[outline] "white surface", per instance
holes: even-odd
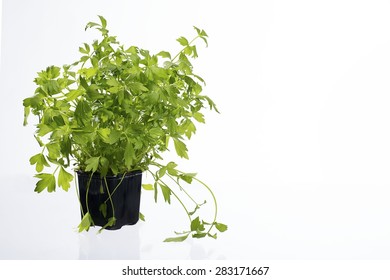
[[[2,0],[0,2],[0,62],[1,60],[1,46],[2,44],[1,45],[2,34],[1,36],[2,30]]]
[[[0,216],[0,259],[71,259],[84,258],[195,259],[390,259],[390,206],[389,202],[390,138],[389,122],[390,118],[390,56],[389,49],[390,5],[389,1],[195,1],[27,1],[4,0],[3,5],[3,24],[1,65],[0,140],[1,157]],[[222,114],[208,114],[207,126],[199,126],[197,134],[189,144],[190,162],[179,161],[185,170],[194,171],[214,188],[220,204],[220,221],[229,224],[229,230],[216,240],[189,240],[181,244],[165,244],[160,241],[182,227],[186,222],[177,205],[154,204],[151,194],[143,193],[141,208],[148,222],[116,232],[106,232],[98,236],[93,232],[77,234],[74,229],[80,220],[75,192],[38,195],[34,193],[33,168],[29,166],[28,159],[38,148],[32,135],[33,127],[22,127],[23,110],[22,99],[33,94],[35,73],[48,65],[70,63],[77,57],[78,46],[83,42],[90,42],[96,34],[82,30],[87,21],[95,21],[97,13],[107,17],[110,31],[123,43],[138,45],[155,51],[165,49],[174,52],[180,48],[174,39],[182,35],[192,37],[192,25],[205,29],[209,35],[209,49],[200,47],[195,69],[208,82],[204,92],[214,99]]]

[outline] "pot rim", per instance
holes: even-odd
[[[134,170],[125,174],[124,178],[142,176],[142,170]],[[88,172],[81,170],[76,170],[76,172],[78,175],[79,176],[86,177],[90,177],[91,173],[92,172]],[[105,175],[106,179],[110,180],[111,179],[122,179],[123,175],[124,174],[119,174],[115,175]],[[99,179],[104,178],[98,172],[94,172],[92,176],[92,178],[96,179],[97,178]]]

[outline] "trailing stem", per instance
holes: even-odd
[[[108,184],[107,181],[106,176],[104,176],[104,180],[106,188],[108,194],[108,198],[110,201],[112,209],[112,214],[114,218],[115,216],[115,210],[114,205],[111,194],[109,190]],[[115,191],[116,189],[121,183],[125,175],[126,174],[124,174],[121,181],[119,182],[117,186],[114,190]],[[106,203],[107,199],[106,201],[103,203]]]
[[[172,189],[164,182],[159,178],[155,178],[157,177],[149,170],[148,171],[153,177],[156,182],[158,182],[158,181],[164,185],[165,187],[169,188],[170,191],[176,198],[182,206],[186,213],[188,217],[190,222],[191,222],[191,217],[189,212],[187,208],[182,201]]]
[[[88,198],[89,194],[89,191],[92,179],[94,173],[92,172],[89,179],[87,184],[86,197],[86,203],[87,213],[90,213],[89,206]],[[94,224],[92,217],[91,218],[92,224]]]
[[[207,236],[214,238],[217,237],[216,233],[212,234],[211,232],[214,227],[219,231],[222,232],[226,230],[228,226],[217,222],[218,207],[215,195],[209,186],[199,179],[195,178],[196,174],[190,173],[186,173],[176,169],[177,164],[169,163],[166,167],[153,161],[153,165],[160,168],[155,174],[149,170],[147,171],[153,176],[155,183],[155,188],[157,188],[158,184],[162,187],[166,188],[170,191],[168,193],[163,191],[165,201],[170,202],[169,195],[172,194],[177,199],[184,209],[190,222],[190,230],[178,233],[175,233],[180,236],[165,239],[168,242],[179,242],[184,240],[191,234],[195,238],[201,238]],[[194,215],[197,211],[206,201],[202,204],[198,203],[185,189],[180,183],[180,179],[185,181],[190,184],[195,180],[203,186],[212,196],[214,204],[214,214],[212,222],[207,222]],[[174,182],[195,205],[195,210],[190,212],[187,207],[178,195],[169,187],[165,181],[160,178],[166,174]]]

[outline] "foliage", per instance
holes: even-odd
[[[115,36],[110,35],[104,18],[99,15],[100,23],[90,22],[86,25],[86,30],[92,28],[100,31],[101,39],[90,44],[84,43],[79,49],[81,56],[76,62],[62,67],[50,66],[38,74],[34,81],[37,86],[34,95],[23,100],[25,126],[30,112],[38,118],[37,129],[34,136],[42,150],[30,158],[31,165],[35,165],[38,180],[35,191],[40,192],[44,191],[53,192],[58,186],[67,192],[74,177],[68,170],[74,165],[80,170],[92,173],[98,172],[103,177],[110,175],[125,174],[134,170],[140,170],[151,173],[155,181],[154,185],[144,185],[144,189],[154,191],[156,200],[160,191],[166,203],[170,203],[172,194],[181,203],[189,218],[190,228],[177,237],[165,239],[168,241],[182,241],[190,235],[197,238],[206,236],[217,237],[210,232],[213,227],[222,232],[226,230],[226,226],[216,222],[217,205],[214,195],[208,186],[196,178],[194,173],[185,173],[178,170],[176,163],[161,164],[162,154],[168,150],[171,140],[178,156],[188,159],[188,151],[184,139],[190,139],[196,131],[196,123],[204,123],[205,119],[202,110],[207,107],[218,112],[215,103],[207,96],[201,94],[204,80],[193,72],[193,67],[190,61],[198,56],[195,40],[201,39],[207,44],[207,35],[205,31],[195,27],[196,37],[190,41],[183,37],[177,39],[182,49],[177,55],[173,56],[165,50],[153,55],[147,50],[135,46],[125,47],[118,42]],[[181,180],[191,184],[194,180],[206,187],[211,194],[215,204],[215,217],[210,224],[194,215],[202,204],[197,204],[181,185]],[[169,185],[162,180],[165,175],[178,184],[184,195],[188,195],[195,204],[195,210],[191,212]],[[78,229],[87,231],[93,221],[89,213],[85,213]],[[53,173],[43,173],[43,168],[55,166]],[[107,226],[115,224],[115,217],[111,217]]]

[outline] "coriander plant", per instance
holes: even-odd
[[[216,238],[215,229],[221,232],[226,230],[228,226],[217,222],[217,203],[211,188],[196,177],[196,173],[187,173],[179,170],[174,162],[163,163],[163,153],[169,150],[171,141],[178,157],[189,159],[185,139],[190,139],[196,131],[196,122],[205,123],[205,118],[202,112],[206,107],[217,112],[216,104],[207,96],[201,94],[204,80],[193,72],[193,67],[190,61],[198,56],[196,42],[199,38],[207,44],[207,33],[195,26],[196,36],[191,40],[181,37],[177,39],[182,48],[174,57],[168,51],[161,51],[156,54],[135,46],[126,47],[120,44],[115,36],[110,35],[105,18],[99,15],[100,23],[89,22],[85,29],[93,28],[100,32],[101,38],[79,48],[81,58],[71,64],[62,66],[49,66],[38,74],[34,81],[37,86],[34,95],[24,100],[24,126],[30,113],[37,116],[35,138],[42,150],[30,158],[31,165],[35,165],[37,181],[35,191],[39,193],[43,191],[54,192],[58,186],[67,192],[74,177],[69,169],[98,174],[103,178],[110,175],[124,175],[137,169],[152,175],[154,184],[143,184],[143,189],[154,191],[154,201],[161,193],[165,202],[170,203],[172,197],[178,200],[188,217],[189,225],[188,229],[165,241],[183,241],[189,236],[199,238],[207,236]],[[197,215],[198,209],[206,202],[198,203],[184,187],[195,182],[210,192],[215,207],[213,219],[207,223]],[[88,230],[94,223],[88,212],[84,213],[78,231]],[[110,217],[107,227],[115,223],[115,217]],[[50,171],[42,172],[46,167],[52,167]],[[193,205],[187,205],[184,200],[190,201]],[[171,184],[176,184],[176,191]]]

